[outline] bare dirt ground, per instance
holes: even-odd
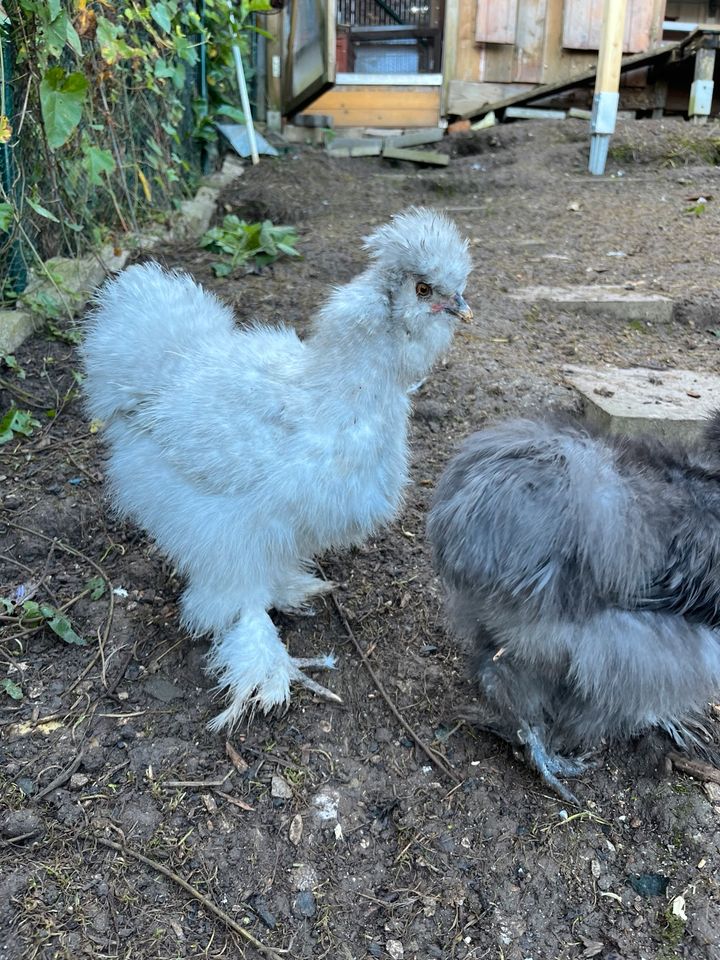
[[[234,305],[239,317],[303,324],[331,285],[350,278],[364,263],[359,237],[409,203],[447,209],[471,239],[475,268],[466,294],[477,320],[459,333],[451,353],[417,395],[412,431],[413,480],[401,518],[355,553],[323,557],[327,576],[344,584],[338,595],[355,636],[408,724],[453,768],[455,782],[420,751],[386,706],[331,602],[319,605],[315,618],[279,618],[284,637],[295,654],[339,653],[340,667],[330,681],[345,705],[331,706],[298,689],[285,716],[256,719],[227,740],[204,727],[219,708],[201,668],[206,646],[192,644],[177,626],[178,580],[141,532],[108,516],[103,496],[102,440],[89,428],[74,388],[79,362],[71,342],[39,336],[16,353],[24,381],[5,368],[0,407],[31,410],[41,426],[1,448],[0,595],[62,606],[86,646],[67,644],[54,632],[0,610],[0,675],[21,687],[20,700],[1,689],[0,958],[227,958],[260,956],[241,931],[296,958],[443,960],[500,960],[720,958],[720,800],[711,788],[664,768],[666,745],[653,737],[608,748],[599,768],[574,786],[585,807],[568,811],[503,744],[457,719],[474,696],[461,653],[444,631],[440,594],[424,539],[424,517],[434,481],[458,440],[490,418],[574,404],[561,373],[569,362],[720,370],[720,132],[716,123],[700,130],[680,121],[641,121],[624,126],[615,138],[607,177],[586,176],[586,125],[563,124],[514,124],[452,141],[452,164],[442,172],[386,165],[378,160],[334,161],[309,148],[249,171],[223,196],[224,211],[296,224],[304,258],[216,281],[210,267],[217,258],[193,246],[166,248],[158,255],[168,265],[185,268]],[[561,314],[512,302],[506,294],[518,285],[559,283],[625,283],[674,296],[678,305],[673,323],[659,326]]]

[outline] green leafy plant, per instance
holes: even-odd
[[[7,443],[15,439],[17,435],[28,437],[32,435],[34,429],[40,427],[40,422],[33,418],[31,412],[19,410],[13,406],[0,420],[0,445]]]
[[[0,359],[4,365],[8,367],[14,373],[17,378],[21,380],[25,379],[26,374],[24,369],[17,361],[14,355],[10,354],[0,356]]]
[[[231,6],[226,0],[204,0],[199,14],[196,4],[169,0],[122,4],[96,3],[91,0],[1,0],[0,25],[3,53],[0,59],[0,139],[7,174],[0,182],[0,274],[11,279],[0,291],[3,298],[18,292],[23,281],[17,279],[31,264],[57,256],[75,256],[143,223],[169,214],[197,187],[208,142],[217,138],[213,120],[225,116],[237,121],[239,104],[231,46],[239,44],[247,62],[254,14],[272,11],[270,0],[241,0]],[[196,94],[201,61],[206,82],[202,97]],[[18,257],[25,266],[18,274]]]
[[[15,700],[19,700],[23,698],[23,692],[20,686],[10,679],[6,677],[0,681],[0,690],[2,690]]]
[[[25,600],[21,606],[20,623],[25,626],[34,626],[45,625],[65,642],[74,645],[86,645],[87,641],[75,631],[68,617],[54,607],[46,603],[39,603],[32,600]]]
[[[232,214],[224,217],[222,225],[208,230],[200,240],[201,245],[212,252],[226,255],[229,259],[212,265],[216,276],[227,276],[238,266],[252,259],[259,267],[274,261],[281,256],[300,256],[295,247],[298,239],[296,231],[292,227],[275,225],[269,220],[249,223]]]

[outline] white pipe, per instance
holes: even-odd
[[[253,166],[259,163],[259,159],[253,121],[240,50],[236,43],[232,45],[233,53],[242,108],[244,114]]]

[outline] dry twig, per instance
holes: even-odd
[[[176,873],[160,863],[147,857],[131,848],[102,837],[95,835],[94,839],[100,844],[124,855],[132,857],[160,873],[178,885],[204,906],[208,910],[220,919],[227,927],[235,932],[264,956],[275,959],[287,954],[288,950],[267,947],[199,891]]]
[[[720,770],[707,763],[692,759],[676,752],[670,752],[668,757],[675,769],[702,781],[708,782],[712,782],[720,784]]]
[[[332,600],[338,615],[348,636],[352,642],[371,678],[395,718],[418,747],[444,775],[456,783],[460,783],[461,779],[455,771],[445,762],[444,758],[427,744],[406,721],[386,691],[369,661],[368,657],[356,637],[341,605],[334,593],[331,593]],[[324,580],[328,580],[321,565],[316,562],[320,573]]]

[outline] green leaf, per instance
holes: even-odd
[[[172,28],[171,17],[168,9],[163,3],[153,3],[150,8],[150,14],[157,25],[161,27],[165,32],[170,33]]]
[[[0,358],[8,368],[12,370],[18,379],[25,379],[26,374],[24,370],[17,361],[14,355],[10,354],[3,355]]]
[[[88,181],[95,186],[99,186],[103,184],[102,174],[110,174],[114,172],[116,168],[115,161],[110,151],[88,144],[83,144],[84,166],[88,176]]]
[[[0,690],[4,690],[12,699],[19,700],[23,698],[23,692],[21,687],[8,678],[0,679]]]
[[[241,110],[229,104],[222,104],[216,111],[216,116],[226,116],[237,123],[244,124],[245,122],[245,115]]]
[[[67,329],[63,329],[53,322],[49,321],[47,326],[48,332],[54,338],[73,345],[79,345],[82,341],[83,335],[80,327],[71,327]]]
[[[74,26],[70,20],[68,20],[66,31],[66,38],[69,45],[78,56],[82,56],[82,47],[80,38]]]
[[[40,609],[40,605],[36,601],[28,600],[22,603],[23,612],[22,619],[32,622],[36,622],[42,620],[43,616]]]
[[[69,619],[58,611],[54,611],[55,615],[48,621],[47,626],[66,643],[76,645],[86,645],[87,641],[74,630]]]
[[[229,275],[233,269],[232,263],[225,261],[227,262],[217,262],[212,264],[212,269],[216,277],[224,277]]]
[[[48,143],[51,150],[55,150],[66,143],[80,122],[84,102],[88,88],[88,79],[80,72],[66,74],[62,67],[54,66],[47,71],[40,85],[41,110]]]
[[[96,576],[87,581],[85,588],[90,590],[90,596],[91,600],[96,601],[102,597],[106,590],[107,584],[103,577],[99,576]]]
[[[61,4],[60,0],[48,0],[48,7],[49,21],[53,21],[57,17],[61,10]]]
[[[44,218],[56,223],[60,223],[60,220],[50,211],[38,202],[31,199],[32,198],[26,197],[27,201],[29,205],[36,213]]]
[[[22,604],[24,613],[22,619],[32,624],[45,620],[47,626],[66,643],[77,645],[86,645],[87,641],[76,633],[67,617],[51,605],[29,600]]]
[[[14,208],[12,204],[4,202],[0,204],[0,232],[6,232],[10,230],[14,220]]]
[[[13,407],[0,419],[0,445],[12,441],[17,433],[26,436],[31,436],[34,429],[40,426],[40,422],[33,418],[29,412],[19,410]]]

